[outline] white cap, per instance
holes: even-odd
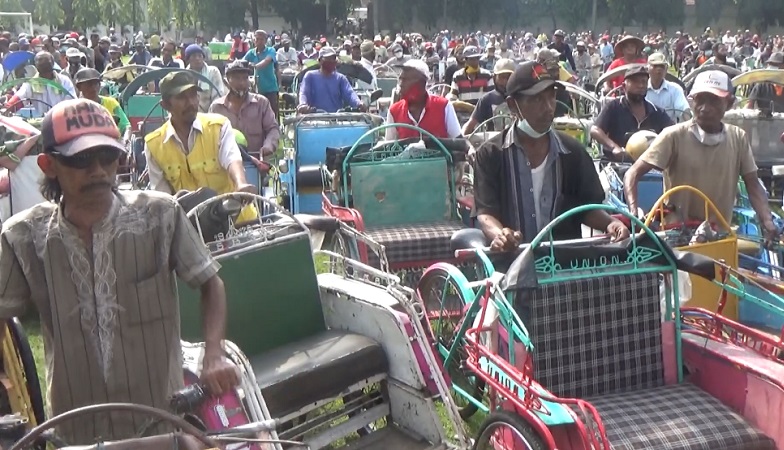
[[[69,58],[73,58],[80,57],[84,56],[83,53],[76,48],[69,48],[66,52],[66,57]]]
[[[335,50],[335,49],[329,46],[324,46],[326,47],[322,47],[319,51],[319,58],[324,58],[334,56],[338,55],[337,54]]]
[[[719,70],[712,70],[703,72],[697,75],[692,88],[690,92],[690,96],[705,92],[713,94],[720,97],[726,97],[730,95],[732,90],[730,78],[727,73]]]
[[[415,70],[423,74],[428,80],[430,77],[430,73],[428,65],[423,60],[417,59],[411,59],[404,63],[403,66],[405,68],[410,68]]]

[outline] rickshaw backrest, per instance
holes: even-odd
[[[352,163],[350,168],[353,205],[362,215],[366,226],[382,226],[449,221],[452,217],[454,204],[450,187],[449,166],[444,156],[424,159],[387,159],[383,161]]]
[[[584,398],[617,392],[630,391],[664,385],[664,359],[662,351],[662,319],[659,292],[659,276],[656,272],[639,274],[600,276],[579,280],[564,281],[542,285],[532,290],[520,290],[515,293],[515,308],[528,329],[534,349],[534,377],[547,389],[561,397]]]
[[[132,123],[135,118],[137,122],[142,120],[149,115],[149,117],[165,117],[165,112],[162,108],[159,103],[161,99],[160,94],[146,94],[142,95],[134,95],[129,98],[126,107],[126,113]]]
[[[304,122],[297,127],[295,139],[297,151],[298,164],[302,166],[317,165],[326,161],[326,146],[333,147],[351,146],[365,133],[370,130],[370,124],[362,122],[325,122]]]
[[[222,267],[219,273],[225,285],[228,310],[226,329],[226,338],[236,344],[250,357],[291,342],[297,341],[326,329],[320,300],[318,283],[308,235],[304,234],[295,238],[279,242],[271,242],[241,254],[217,259]],[[203,341],[199,292],[179,283],[182,339],[193,342]]]

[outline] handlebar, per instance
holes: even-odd
[[[557,247],[566,246],[571,244],[592,245],[599,243],[607,243],[611,242],[611,236],[606,235],[596,237],[566,240],[547,242],[543,242],[539,245],[542,247]],[[482,247],[478,247],[455,250],[455,257],[458,259],[469,257],[479,252],[481,252],[489,255],[509,253],[510,252],[494,251],[490,246],[484,246]],[[521,252],[526,250],[530,247],[530,243],[525,243],[519,245],[513,252]]]

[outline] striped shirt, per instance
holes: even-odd
[[[475,105],[484,94],[494,90],[494,82],[492,73],[485,69],[480,68],[478,73],[471,77],[465,72],[465,67],[455,72],[451,86],[452,94],[456,96],[458,100],[465,102],[470,103]]]
[[[33,306],[40,316],[45,351],[49,413],[55,415],[83,406],[111,402],[139,403],[167,410],[169,395],[183,387],[179,308],[174,273],[195,289],[216,274],[220,266],[214,261],[182,210],[171,196],[151,191],[117,192],[107,217],[94,226],[92,249],[86,249],[75,227],[65,219],[59,206],[49,202],[39,204],[14,216],[3,225],[0,238],[0,316],[5,318],[22,315],[28,306]],[[147,422],[143,417],[121,413],[84,416],[63,425],[57,431],[69,444],[84,445],[97,441],[132,437]]]

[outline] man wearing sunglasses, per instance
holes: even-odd
[[[14,216],[2,225],[0,244],[0,319],[21,316],[31,307],[38,311],[45,342],[48,404],[53,415],[96,403],[127,402],[167,409],[169,395],[183,387],[178,300],[174,274],[194,288],[201,288],[206,342],[202,378],[212,393],[228,391],[239,381],[235,368],[223,359],[221,348],[226,318],[226,301],[223,283],[218,275],[219,264],[214,261],[181,208],[171,196],[151,191],[118,191],[115,184],[119,158],[124,151],[115,121],[104,107],[87,99],[73,99],[58,104],[43,118],[41,139],[43,150],[37,161],[45,176],[41,189],[47,201]],[[133,437],[143,421],[130,415],[103,414],[76,419],[57,429],[58,435],[74,445],[93,444],[96,439],[109,440]],[[152,433],[164,431],[153,426]]]
[[[145,136],[145,154],[148,165],[151,188],[172,194],[182,190],[194,191],[202,187],[210,188],[220,194],[240,191],[258,194],[258,188],[247,182],[241,153],[235,140],[234,130],[228,118],[219,115],[199,113],[199,84],[188,72],[171,72],[160,81],[161,105],[170,115],[170,119],[161,127]],[[251,209],[245,209],[237,221],[243,222],[256,218]]]

